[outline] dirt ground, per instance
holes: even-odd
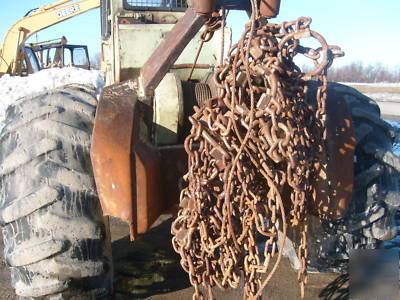
[[[170,221],[166,221],[143,236],[141,240],[131,243],[127,234],[128,228],[121,223],[113,221],[112,226],[112,231],[114,263],[114,270],[115,276],[114,280],[115,300],[145,299],[160,300],[181,300],[192,299],[193,290],[185,273],[179,265],[179,258],[174,252],[171,245],[169,231]],[[309,274],[309,281],[306,287],[305,299],[347,299],[347,275],[333,274]],[[285,299],[300,299],[300,292],[296,273],[291,267],[288,260],[284,258],[264,294],[264,299],[278,300]],[[16,299],[10,284],[10,274],[2,259],[0,269],[0,299]],[[227,300],[242,299],[242,289],[222,291],[215,289],[215,299]],[[1,254],[3,251],[3,242],[1,237],[0,242]]]
[[[115,270],[115,292],[124,300],[141,298],[141,299],[164,300],[181,300],[192,299],[192,295],[194,290],[190,285],[186,274],[181,268],[179,264],[179,258],[174,252],[171,245],[169,232],[170,224],[170,220],[167,220],[144,236],[138,243],[142,243],[148,252],[157,252],[157,249],[163,249],[163,254],[167,256],[171,261],[170,269],[161,276],[165,277],[167,282],[159,284],[153,284],[148,293],[136,296],[129,292],[129,288],[123,285],[130,279],[123,279],[128,269],[137,263],[133,257],[128,258],[135,253],[135,249],[139,246],[128,242],[128,237],[126,236],[113,242],[113,249],[114,253],[119,253],[114,256]],[[306,287],[304,299],[348,299],[348,285],[347,274],[320,274],[309,274],[307,287]],[[291,299],[301,299],[299,285],[297,281],[297,273],[290,265],[288,259],[283,258],[280,265],[264,293],[264,299],[276,300]],[[224,300],[243,299],[242,294],[242,289],[222,291],[215,288],[214,293],[215,299]],[[113,225],[113,232],[123,233],[121,225]],[[124,254],[120,249],[125,249]],[[157,257],[151,260],[157,260]]]

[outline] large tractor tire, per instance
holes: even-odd
[[[0,217],[5,247],[4,252],[5,260],[11,270],[12,284],[17,295],[24,299],[101,299],[111,292],[111,268],[112,262],[107,241],[108,236],[103,220],[90,161],[90,149],[91,135],[97,102],[94,89],[84,85],[69,85],[53,90],[20,99],[6,111],[6,124],[0,136],[0,174],[1,178]]]
[[[317,217],[309,216],[308,240],[309,266],[310,271],[341,271],[346,270],[350,251],[354,249],[372,249],[381,248],[383,241],[393,239],[396,235],[395,215],[400,206],[400,158],[393,153],[393,144],[396,133],[390,124],[381,119],[380,110],[376,102],[352,88],[338,83],[329,83],[328,88],[328,98],[345,100],[351,112],[356,138],[353,197],[349,209],[344,218],[334,221],[321,220]],[[294,230],[290,230],[284,251],[296,268],[300,267],[295,250],[300,241],[299,233]],[[309,92],[313,93],[317,90],[313,86]]]

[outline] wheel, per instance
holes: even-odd
[[[4,252],[5,260],[11,270],[12,284],[16,294],[25,299],[95,299],[107,296],[111,290],[111,260],[105,227],[93,177],[90,160],[90,142],[97,101],[94,88],[81,85],[70,85],[20,99],[6,111],[6,122],[0,137],[0,219],[5,245]]]
[[[309,216],[308,247],[309,257],[308,266],[311,271],[341,271],[346,268],[350,250],[364,248],[371,249],[380,248],[381,241],[393,239],[396,235],[395,215],[400,205],[400,184],[399,180],[400,160],[392,151],[393,143],[396,133],[390,124],[381,119],[378,105],[371,99],[354,89],[344,85],[335,83],[328,83],[328,98],[345,100],[351,111],[356,138],[353,197],[349,208],[344,218],[336,221],[322,221],[317,217]],[[300,266],[297,259],[295,250],[299,240],[299,233],[294,230],[290,230],[284,251],[296,269]],[[310,92],[316,92],[312,85]]]

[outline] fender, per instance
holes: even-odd
[[[150,135],[153,112],[151,106],[137,96],[133,81],[127,81],[122,83],[109,86],[103,89],[97,108],[92,138],[91,158],[97,190],[104,215],[119,218],[129,223],[131,240],[135,239],[138,235],[146,232],[162,213],[174,213],[178,210],[179,198],[179,180],[187,169],[187,157],[182,145],[158,147],[153,146],[148,139]]]
[[[159,178],[159,160],[157,152],[139,139],[140,102],[133,87],[133,81],[128,81],[123,83],[112,85],[104,88],[98,104],[92,138],[91,158],[92,162],[96,185],[104,215],[117,217],[129,223],[131,239],[135,238],[137,234],[145,232],[155,220],[163,209],[160,203],[158,190]]]

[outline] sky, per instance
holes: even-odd
[[[341,46],[346,55],[335,62],[336,66],[345,65],[355,61],[361,61],[366,64],[375,63],[382,63],[390,67],[400,66],[400,41],[399,26],[397,21],[400,9],[400,0],[336,0],[332,1],[326,0],[282,0],[279,16],[271,21],[279,23],[296,19],[301,16],[310,16],[313,20],[312,29],[322,34],[329,43]],[[99,8],[44,30],[31,38],[32,41],[36,41],[36,37],[40,41],[60,37],[65,34],[70,44],[85,44],[89,46],[89,50],[92,56],[100,51],[100,17]],[[30,9],[54,2],[50,0],[22,0],[18,1],[0,0],[0,38],[1,44],[7,30],[14,22],[20,18]],[[228,24],[233,29],[233,39],[237,40],[241,33],[244,23],[249,19],[244,12],[233,11],[229,13]]]

